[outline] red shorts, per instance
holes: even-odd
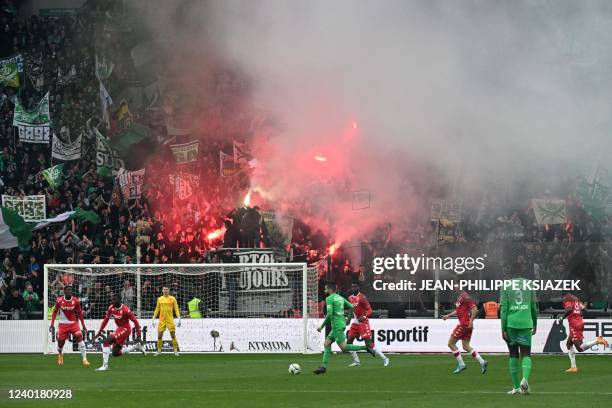
[[[584,323],[577,325],[571,325],[569,326],[570,332],[569,338],[572,342],[581,341],[584,339],[583,330],[584,332]]]
[[[128,325],[117,328],[111,335],[111,337],[115,339],[115,344],[120,345],[118,346],[123,346],[128,339],[131,333],[131,327]]]
[[[59,323],[58,328],[59,326],[59,331],[56,339],[63,341],[67,340],[71,333],[75,338],[82,337],[82,333],[80,328],[78,322],[74,322],[70,323]]]
[[[348,334],[349,337],[360,338],[364,340],[371,338],[371,331],[368,320],[360,323],[352,323],[349,329]]]
[[[472,335],[473,329],[474,328],[468,328],[468,326],[459,324],[455,328],[452,333],[452,337],[462,340],[470,340]]]

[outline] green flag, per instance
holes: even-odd
[[[96,212],[92,211],[83,210],[82,208],[77,207],[73,214],[69,218],[72,219],[87,221],[92,223],[93,224],[98,224],[102,221],[101,220],[99,216]]]
[[[121,168],[125,168],[124,162],[119,156],[117,150],[110,146],[110,141],[103,136],[95,128],[97,145],[96,159],[97,169],[97,174],[104,177],[110,177]]]
[[[112,148],[116,151],[118,155],[124,162],[126,170],[137,170],[145,167],[147,159],[154,154],[158,147],[158,143],[156,138],[152,131],[146,127],[136,123],[132,123],[129,127],[113,136],[109,143]]]
[[[140,142],[144,139],[148,137],[148,128],[145,127],[136,123],[132,123],[128,128],[120,132],[112,138],[110,142],[111,146],[120,152],[125,152],[133,145]]]
[[[62,163],[42,171],[43,176],[49,184],[51,188],[55,190],[62,183],[63,169],[64,164]]]
[[[18,246],[22,249],[27,250],[30,245],[30,241],[32,237],[32,226],[26,223],[22,217],[14,210],[4,207],[0,207],[0,249],[17,247]]]
[[[595,220],[600,220],[606,217],[609,212],[607,206],[610,198],[611,192],[610,182],[607,170],[597,163],[588,178],[584,177],[579,180],[576,187],[575,194],[584,210]]]

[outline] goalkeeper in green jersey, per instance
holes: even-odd
[[[321,332],[327,323],[331,322],[332,329],[325,339],[323,356],[322,361],[322,366],[313,371],[316,374],[322,374],[326,372],[331,352],[331,344],[335,341],[343,352],[366,350],[375,357],[374,350],[370,349],[365,346],[360,346],[351,344],[347,344],[345,333],[347,322],[347,317],[345,317],[345,309],[348,309],[348,321],[353,315],[353,305],[337,293],[337,288],[336,283],[326,283],[325,290],[328,295],[326,299],[326,316],[322,324],[317,330]]]
[[[507,393],[513,395],[520,394],[527,395],[530,391],[528,381],[532,366],[531,351],[531,343],[532,337],[536,332],[538,310],[535,293],[529,286],[529,281],[521,277],[517,277],[508,281],[510,287],[501,290],[500,299],[500,311],[502,335],[509,348],[509,369],[513,384],[513,389]],[[519,371],[519,353],[522,360],[522,380]]]

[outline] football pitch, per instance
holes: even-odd
[[[483,356],[490,361],[488,373],[481,375],[478,364],[469,357],[464,357],[469,368],[461,374],[453,375],[455,360],[450,355],[390,355],[391,363],[386,369],[379,360],[365,354],[361,356],[362,366],[355,368],[346,367],[351,362],[350,355],[332,355],[327,374],[316,376],[311,371],[320,364],[320,355],[240,354],[193,354],[152,356],[130,355],[110,359],[110,370],[105,372],[94,371],[101,363],[101,354],[89,354],[90,367],[82,367],[79,354],[66,355],[64,366],[57,366],[55,355],[19,354],[0,354],[0,406],[40,407],[47,406],[116,407],[188,407],[196,406],[239,407],[362,407],[519,407],[610,407],[612,402],[612,358],[605,356],[578,356],[579,374],[564,373],[569,364],[566,356],[535,356],[531,380],[532,395],[526,396],[510,396],[505,393],[511,388],[506,356]],[[8,400],[7,389],[72,389],[74,394],[71,400]],[[302,374],[290,375],[287,370],[289,363],[301,364]]]

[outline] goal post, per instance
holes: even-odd
[[[44,265],[44,353],[52,353],[56,350],[55,331],[49,332],[51,310],[58,296],[63,295],[63,288],[68,285],[73,286],[73,294],[81,300],[87,331],[84,335],[88,351],[100,351],[100,343],[92,342],[114,294],[118,294],[139,320],[146,349],[152,351],[156,348],[157,329],[152,326],[152,318],[157,298],[162,295],[162,288],[166,286],[177,300],[181,314],[181,326],[176,329],[180,349],[184,352],[221,352],[320,353],[321,339],[317,329],[319,322],[318,287],[317,270],[302,263],[229,263],[223,264],[52,264]],[[169,334],[165,332],[162,351],[172,350]],[[63,349],[67,352],[77,351],[77,345],[69,342]],[[112,320],[105,330],[106,334],[115,328]],[[133,330],[131,341],[136,336]]]

